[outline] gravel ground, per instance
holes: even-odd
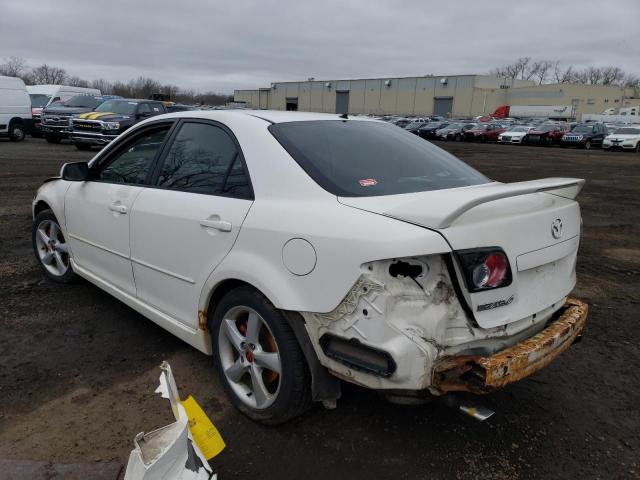
[[[65,463],[126,462],[134,435],[172,422],[169,404],[154,395],[162,359],[171,362],[182,394],[193,394],[221,431],[228,447],[214,462],[222,480],[246,478],[300,479],[383,478],[503,479],[552,478],[615,479],[640,478],[640,326],[638,311],[640,300],[640,155],[550,148],[445,143],[440,145],[500,182],[556,176],[586,177],[588,183],[579,198],[583,209],[584,229],[575,295],[592,305],[585,338],[543,371],[507,389],[481,398],[482,403],[497,413],[483,424],[461,415],[440,403],[409,407],[388,404],[373,392],[347,385],[335,411],[318,408],[284,426],[267,428],[253,423],[231,408],[213,371],[210,360],[86,281],[65,287],[43,280],[33,257],[30,242],[30,201],[42,179],[56,174],[64,162],[91,158],[91,152],[78,152],[69,144],[53,145],[32,138],[17,144],[0,139],[0,367],[0,458]]]

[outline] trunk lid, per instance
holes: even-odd
[[[501,247],[508,256],[513,277],[511,285],[470,294],[458,270],[461,287],[479,325],[484,328],[490,328],[524,319],[551,307],[557,308],[575,286],[575,262],[579,241],[581,218],[578,204],[574,200],[585,182],[579,179],[554,178],[507,184],[495,182],[483,185],[398,195],[371,197],[339,197],[340,203],[387,216],[435,230],[442,234],[454,251],[487,247]]]

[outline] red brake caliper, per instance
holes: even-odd
[[[245,321],[238,326],[238,330],[246,337],[247,327],[247,322]],[[254,359],[253,354],[251,350],[247,349],[246,353],[245,354],[246,357],[249,362],[253,362]]]

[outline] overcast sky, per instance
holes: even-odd
[[[64,67],[69,74],[88,79],[126,80],[142,75],[195,90],[230,92],[235,88],[255,88],[267,86],[273,81],[397,76],[442,75],[481,73],[522,56],[563,60],[578,67],[615,65],[640,75],[640,0],[549,0],[471,1],[277,0],[111,0],[106,2],[90,0],[0,0],[0,62],[8,56],[24,57],[31,66],[43,63]]]

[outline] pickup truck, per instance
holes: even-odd
[[[103,146],[109,143],[120,134],[144,119],[161,114],[167,113],[166,105],[162,102],[153,100],[125,99],[117,99],[104,102],[94,111],[73,116],[70,123],[72,131],[70,137],[77,149],[82,150],[89,150],[93,146]]]

